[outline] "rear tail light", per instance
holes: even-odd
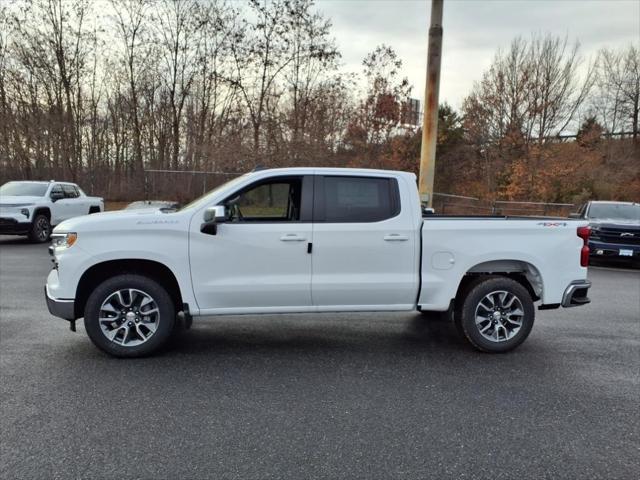
[[[581,250],[580,263],[582,267],[587,267],[589,264],[589,251],[588,242],[591,231],[590,227],[586,226],[582,227],[577,227],[577,236],[583,239],[583,246]]]

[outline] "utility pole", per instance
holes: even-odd
[[[443,31],[442,25],[443,11],[443,0],[432,0],[428,48],[428,56],[424,103],[419,181],[419,190],[421,201],[429,207],[433,205],[433,192],[437,134],[440,75]]]

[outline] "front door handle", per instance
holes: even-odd
[[[286,234],[280,237],[281,242],[282,241],[289,242],[287,241],[293,242],[297,242],[306,241],[306,238],[298,235],[296,234]]]
[[[397,234],[388,234],[383,237],[385,241],[408,241],[409,237],[405,235]]]

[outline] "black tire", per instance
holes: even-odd
[[[465,290],[461,293],[461,297],[457,303],[454,318],[457,329],[475,348],[483,352],[500,353],[512,350],[524,342],[530,333],[534,323],[535,315],[535,308],[529,291],[520,283],[510,278],[499,276],[485,276],[471,282]],[[493,292],[507,292],[516,298],[522,308],[516,308],[524,313],[515,317],[522,324],[516,331],[513,322],[502,317],[494,321],[492,315],[486,307],[481,307],[480,302]],[[477,310],[487,316],[487,320],[480,323],[476,323],[476,314]],[[485,329],[486,335],[497,332],[498,339],[494,340],[488,339],[480,330]],[[499,309],[501,293],[493,296]],[[507,338],[507,331],[513,336]],[[514,312],[506,315],[516,315]],[[509,327],[515,330],[508,331]],[[490,324],[495,323],[497,327]],[[494,314],[499,315],[499,311]]]
[[[42,214],[36,214],[33,220],[29,234],[29,240],[34,243],[44,243],[48,241],[50,237],[52,229],[49,219],[46,215]]]
[[[88,213],[89,215],[91,214],[100,213],[100,208],[96,206],[91,206]]]
[[[174,330],[176,313],[174,305],[170,295],[160,284],[145,276],[134,274],[123,274],[108,279],[102,283],[92,292],[87,301],[84,314],[84,322],[87,333],[93,343],[99,348],[112,356],[129,358],[146,356],[158,351],[166,344]],[[139,345],[125,345],[114,340],[110,340],[103,331],[99,319],[101,306],[116,292],[129,289],[136,290],[149,296],[155,304],[159,313],[156,330]],[[116,312],[119,317],[114,317],[114,322],[126,322],[125,317]],[[131,330],[131,334],[142,340],[142,338],[136,333],[137,327]],[[129,296],[129,305],[135,305],[133,299]],[[144,327],[144,321],[139,327]],[[145,333],[151,329],[146,328]],[[122,328],[126,328],[123,324]]]

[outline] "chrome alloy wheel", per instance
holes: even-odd
[[[101,331],[109,341],[113,342],[125,347],[131,347],[143,344],[156,332],[160,321],[160,313],[155,300],[146,292],[136,289],[121,289],[110,294],[100,307],[99,316],[99,323]]]
[[[483,337],[493,342],[503,342],[509,340],[515,336],[522,326],[524,315],[524,309],[522,303],[519,298],[512,293],[505,291],[493,291],[485,296],[478,304],[475,311],[475,322],[476,326]]]

